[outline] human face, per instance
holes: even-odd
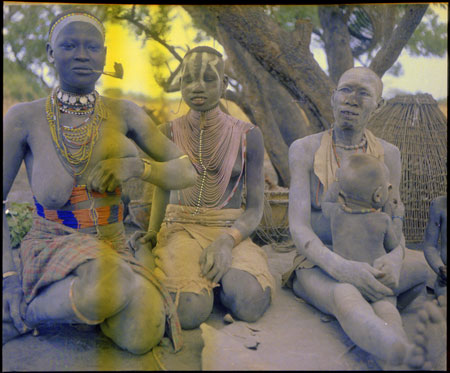
[[[183,99],[191,109],[199,111],[207,111],[212,109],[217,106],[222,95],[226,87],[227,79],[224,75],[222,63],[219,57],[213,54],[205,52],[197,53],[195,52],[188,55],[183,62],[181,77],[181,91]]]
[[[47,47],[49,61],[54,63],[60,79],[60,85],[63,90],[75,93],[85,93],[92,92],[95,88],[95,84],[102,73],[95,73],[91,70],[103,71],[106,55],[106,49],[104,45],[103,38],[99,31],[91,24],[84,22],[72,22],[62,29],[58,35],[53,48],[49,45]]]
[[[337,87],[332,96],[332,103],[335,125],[338,129],[359,131],[364,129],[368,122],[371,115],[378,106],[381,101],[380,82],[376,80],[379,78],[369,71],[362,69],[351,69],[344,73],[340,79]]]

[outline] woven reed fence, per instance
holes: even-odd
[[[447,194],[447,119],[438,107],[438,103],[428,94],[418,94],[416,95],[402,95],[389,100],[383,108],[372,118],[368,127],[376,136],[397,146],[401,152],[402,162],[402,171],[400,189],[401,198],[405,206],[404,232],[406,241],[410,243],[422,242],[429,215],[429,207],[432,200],[438,196]]]

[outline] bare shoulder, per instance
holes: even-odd
[[[313,134],[296,140],[290,145],[289,150],[289,156],[290,162],[302,161],[304,163],[312,164],[313,159],[316,152],[320,145],[322,137],[324,132]]]
[[[437,197],[432,201],[430,208],[431,211],[435,213],[439,213],[447,210],[447,196],[445,195]]]
[[[119,111],[127,114],[131,112],[131,113],[142,110],[144,110],[138,106],[138,105],[131,101],[126,99],[119,99],[106,96],[101,96],[102,99],[105,104],[108,108],[114,112]]]
[[[7,112],[4,118],[4,130],[11,126],[17,129],[23,129],[34,128],[33,123],[35,122],[38,115],[45,117],[45,106],[46,98],[44,98],[29,102],[19,103],[12,106]]]
[[[398,160],[396,159],[400,160],[400,156],[401,156],[399,148],[393,144],[386,141],[380,138],[377,138],[380,142],[384,149],[385,155],[385,159]]]

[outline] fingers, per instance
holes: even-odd
[[[365,272],[366,274],[361,279],[360,286],[357,286],[364,295],[372,301],[377,300],[385,296],[395,295],[394,294],[393,290],[386,286],[375,278],[383,278],[383,272],[377,270],[370,266],[367,266],[369,273]]]
[[[213,277],[212,282],[216,283],[220,283],[219,282],[225,273],[226,271],[223,269],[219,271],[218,272],[214,278]]]
[[[379,298],[383,296],[390,296],[394,295],[394,294],[393,290],[389,288],[380,282],[376,280],[375,281],[371,281],[367,284],[369,288],[371,293],[375,295],[380,295]]]
[[[104,161],[100,161],[94,168],[90,173],[87,181],[87,185],[93,190],[103,193],[106,191],[113,192],[119,184],[116,178],[110,168],[107,168]]]
[[[119,183],[116,178],[112,177],[109,181],[105,186],[105,190],[108,192],[114,192],[114,191],[119,185]]]
[[[214,256],[210,254],[211,253],[205,250],[204,252],[205,256],[203,258],[203,253],[200,259],[203,264],[202,265],[202,272],[203,276],[206,276],[212,268],[214,264]]]
[[[214,280],[220,273],[221,272],[219,266],[215,265],[214,265],[210,271],[205,275],[206,278],[214,282],[219,282]],[[220,277],[219,278],[220,280]]]
[[[107,188],[110,184],[111,183],[115,183],[114,177],[113,175],[109,173],[105,173],[105,174],[97,178],[93,183],[93,189],[98,191],[100,193],[104,193],[107,189]]]

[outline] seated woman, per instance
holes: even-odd
[[[257,127],[223,113],[217,105],[227,86],[228,79],[224,74],[224,63],[220,53],[209,47],[198,47],[189,51],[183,59],[181,74],[181,94],[191,110],[185,115],[164,126],[161,130],[186,153],[197,170],[197,178],[195,187],[169,193],[155,188],[148,233],[137,241],[138,235],[133,238],[132,245],[137,246],[142,258],[153,245],[158,231],[156,247],[152,250],[156,266],[155,272],[175,298],[181,325],[186,329],[196,328],[207,319],[212,311],[214,297],[212,289],[220,285],[220,301],[236,317],[245,321],[256,321],[269,306],[274,285],[274,280],[268,268],[266,253],[248,238],[258,225],[262,216],[264,191],[263,160],[264,151],[262,134]],[[246,184],[246,205],[244,212],[241,208],[244,180]]]
[[[119,185],[132,177],[139,177],[163,188],[177,189],[194,185],[195,171],[186,156],[160,132],[141,108],[129,101],[112,99],[100,96],[95,90],[95,84],[104,68],[106,52],[104,29],[100,21],[88,12],[76,10],[58,15],[50,26],[47,48],[48,58],[58,72],[60,84],[48,97],[31,102],[18,104],[11,108],[4,118],[3,185],[3,200],[5,201],[21,164],[24,159],[30,185],[34,195],[36,207],[32,228],[21,244],[20,253],[22,268],[15,268],[9,240],[9,232],[5,215],[3,222],[3,342],[44,322],[99,324],[103,332],[122,348],[138,354],[148,351],[160,341],[165,331],[165,316],[169,316],[176,349],[180,348],[179,327],[170,296],[149,271],[138,263],[126,248]],[[136,145],[130,139],[134,140],[154,161],[139,161]]]
[[[375,137],[366,127],[373,112],[382,105],[382,81],[370,68],[357,67],[346,71],[341,77],[331,99],[335,122],[332,129],[297,140],[290,146],[289,157],[291,180],[289,200],[289,221],[291,234],[299,253],[294,262],[293,270],[284,279],[293,280],[293,292],[324,312],[335,316],[343,329],[356,345],[375,356],[382,367],[430,367],[442,352],[445,325],[445,321],[439,309],[432,303],[427,303],[419,315],[419,321],[414,342],[408,340],[397,312],[373,307],[374,302],[385,297],[395,295],[402,306],[424,290],[426,277],[426,263],[422,254],[405,248],[403,235],[401,231],[404,208],[400,200],[399,189],[401,170],[400,152],[395,146]],[[389,170],[392,193],[386,206],[393,217],[396,234],[400,238],[400,245],[390,252],[376,259],[372,265],[344,258],[332,250],[330,222],[322,213],[321,202],[327,190],[335,185],[336,171],[347,156],[358,152],[370,154],[383,161]],[[358,248],[347,247],[348,252]]]

